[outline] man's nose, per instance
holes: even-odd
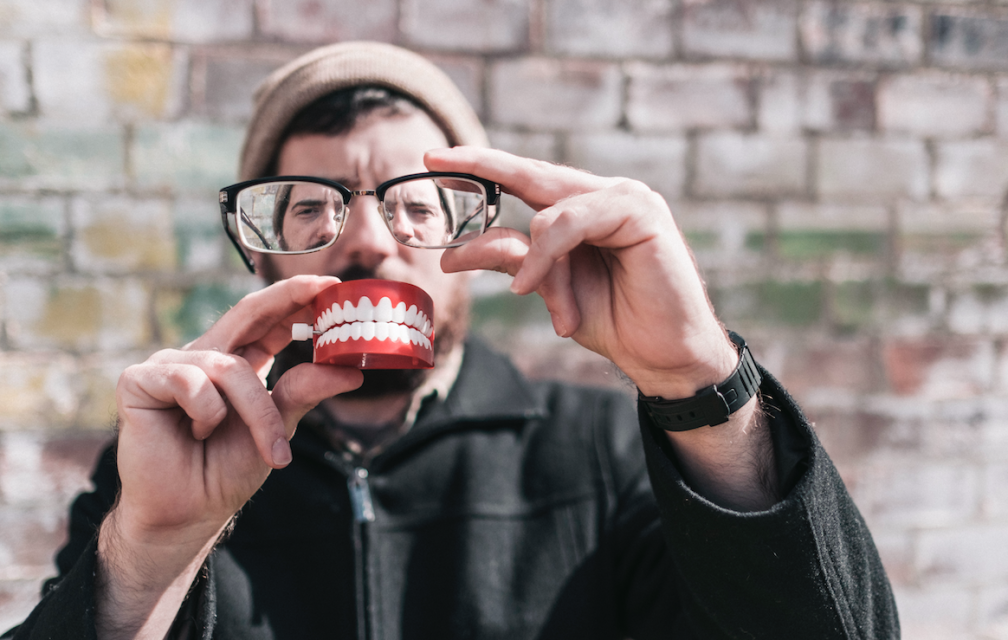
[[[377,198],[372,195],[354,195],[348,206],[349,210],[345,225],[333,248],[363,266],[374,268],[386,258],[394,254],[398,246],[390,231],[385,225],[378,210],[379,204]]]

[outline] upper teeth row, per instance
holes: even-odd
[[[433,329],[431,321],[422,310],[418,310],[417,305],[411,305],[408,309],[402,300],[393,308],[390,298],[386,297],[381,298],[377,305],[373,305],[367,296],[361,298],[356,306],[347,299],[341,307],[337,302],[328,310],[322,313],[316,321],[316,328],[323,332],[334,326],[346,323],[361,322],[392,322],[398,324],[404,324],[417,330],[429,339],[432,334]]]

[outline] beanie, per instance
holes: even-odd
[[[470,104],[446,74],[429,61],[419,55],[396,46],[375,42],[345,42],[318,48],[286,64],[269,75],[256,91],[254,110],[248,126],[240,158],[239,179],[246,180],[262,176],[277,152],[284,130],[300,110],[322,96],[339,89],[366,84],[383,86],[407,95],[423,107],[445,133],[450,145],[488,146],[487,136]]]

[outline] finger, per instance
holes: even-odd
[[[424,162],[430,171],[453,171],[470,173],[499,183],[506,192],[519,198],[536,210],[549,206],[561,199],[573,195],[603,189],[616,183],[621,179],[601,177],[569,167],[562,166],[543,161],[519,157],[499,150],[477,147],[455,147],[428,151]]]
[[[351,368],[305,363],[291,368],[282,375],[273,389],[272,398],[282,417],[285,426],[287,438],[293,437],[297,424],[305,414],[325,399],[357,388],[363,383],[363,375],[361,371]]]
[[[557,261],[584,242],[586,234],[583,218],[587,211],[574,198],[539,212],[530,223],[531,242],[528,252],[511,286],[513,293],[524,295],[539,288],[553,268]]]
[[[249,431],[261,458],[269,467],[280,468],[289,463],[291,456],[283,422],[280,414],[264,384],[246,360],[238,356],[210,351],[186,352],[191,362],[205,371],[211,382],[222,393]]]
[[[448,273],[470,270],[492,270],[513,275],[518,272],[532,242],[527,236],[516,230],[508,228],[491,228],[482,235],[459,247],[448,249],[442,254],[441,263],[442,270]]]
[[[269,336],[279,336],[277,326],[312,303],[317,295],[326,288],[339,282],[337,278],[322,276],[295,276],[244,297],[203,335],[186,348],[196,350],[216,349],[225,353],[232,353],[237,348]],[[274,338],[271,344],[275,347],[278,341]],[[289,325],[287,325],[288,337],[289,342]]]
[[[531,241],[528,237],[513,229],[500,228],[490,230],[481,236],[459,247],[446,250],[441,259],[441,267],[446,272],[480,269],[499,271],[513,275],[518,272],[528,252]],[[570,261],[565,258],[559,258],[549,273],[535,290],[544,300],[551,315],[555,331],[562,337],[569,337],[580,324],[580,314],[571,284]]]
[[[225,401],[204,371],[196,366],[188,364],[151,364],[145,363],[127,368],[122,375],[117,386],[117,402],[120,415],[126,417],[138,410],[151,410],[166,409],[178,406],[191,420],[191,430],[193,437],[203,440],[223,421],[227,414],[227,407]]]

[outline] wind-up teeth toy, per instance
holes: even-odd
[[[356,367],[362,369],[404,369],[433,367],[433,302],[429,295],[420,288],[406,283],[383,280],[358,280],[336,284],[326,289],[317,296],[314,303],[315,325],[296,323],[292,326],[292,339],[297,340],[313,339],[314,362]]]

